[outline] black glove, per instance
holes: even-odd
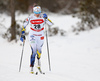
[[[26,39],[25,35],[21,35],[21,37],[25,40]]]

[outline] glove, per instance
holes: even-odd
[[[43,18],[47,19],[47,14],[44,13],[43,16]]]
[[[21,35],[20,41],[21,40],[22,42],[26,39],[25,35]]]

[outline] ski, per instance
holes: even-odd
[[[39,67],[37,67],[40,73],[41,74],[45,74],[45,72],[42,72],[41,68]]]
[[[34,72],[32,71],[29,73],[33,74],[38,75],[38,72]]]
[[[33,74],[38,75],[38,72],[33,72],[33,67],[31,67],[31,72],[29,73]],[[41,68],[39,67],[36,68],[38,69],[40,74],[45,74],[45,72],[42,72]]]
[[[33,69],[33,67],[31,67],[31,72],[29,73],[33,74],[38,75],[38,72],[34,72]]]
[[[43,74],[45,75],[45,72],[40,73]]]

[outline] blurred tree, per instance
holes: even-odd
[[[57,12],[55,11],[59,10],[59,5],[57,0],[29,0],[29,5],[33,5],[34,3],[41,6],[43,8],[47,9],[52,12]]]
[[[78,25],[80,26],[79,30],[82,31],[80,30],[85,30],[89,29],[87,30],[95,28],[96,26],[100,25],[100,0],[81,0],[79,4],[80,4],[80,10],[78,16],[81,20],[81,21]]]
[[[0,13],[3,12],[10,10],[9,9],[10,0],[0,0]]]
[[[58,0],[58,4],[60,5],[59,12],[62,14],[73,14],[77,12],[79,8],[79,4],[77,3],[81,0]]]
[[[16,0],[15,3],[15,8],[16,10],[20,10],[22,12],[27,12],[28,10],[29,4],[29,0]],[[33,0],[33,1],[34,1],[35,0]]]
[[[48,9],[49,11],[54,12],[58,11],[60,7],[57,0],[40,0],[39,4],[40,2],[40,6],[41,6]]]
[[[10,30],[11,36],[11,40],[17,39],[16,38],[16,28],[15,15],[15,0],[10,0],[11,6],[11,26]]]
[[[58,12],[63,11],[65,14],[70,13],[75,13],[76,12],[76,8],[80,7],[78,5],[78,1],[81,1],[79,0],[15,0],[15,8],[16,10],[20,10],[22,12],[26,12],[27,13],[29,6],[34,4],[35,2],[38,6],[39,4],[44,10],[44,8],[47,9],[52,12]],[[0,12],[5,11],[9,11],[10,12],[9,4],[11,4],[9,2],[11,1],[9,0],[0,0]]]

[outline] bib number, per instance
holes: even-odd
[[[34,29],[40,29],[41,27],[39,23],[38,25],[34,25]]]

